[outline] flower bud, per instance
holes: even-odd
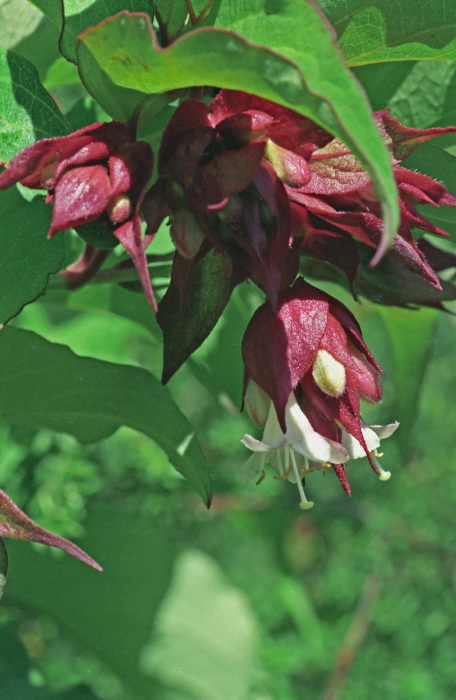
[[[330,353],[323,349],[319,349],[316,354],[312,369],[312,377],[319,388],[326,394],[333,397],[338,397],[342,395],[345,389],[346,383],[346,373],[345,366],[333,357]]]
[[[173,215],[170,230],[172,240],[178,251],[184,258],[189,259],[193,258],[198,252],[204,239],[204,235],[198,225],[194,217],[188,209],[182,208]]]

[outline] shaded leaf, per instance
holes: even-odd
[[[334,2],[334,0],[319,0],[318,3],[337,32],[338,40],[350,65],[358,65],[383,61],[434,59],[454,60],[456,56],[456,40],[454,28],[456,21],[456,4],[442,0],[435,0],[417,5],[416,0],[401,0],[400,4],[395,0],[383,0],[373,3],[362,0],[348,0],[344,2]]]
[[[187,34],[164,50],[159,48],[149,18],[145,15],[124,12],[84,32],[80,39],[114,83],[150,94],[197,85],[207,85],[246,91],[281,104],[309,117],[342,139],[367,169],[376,188],[383,206],[385,225],[384,245],[393,236],[398,220],[396,188],[386,148],[372,119],[368,103],[333,42],[329,28],[313,5],[297,0],[291,0],[279,15],[264,12],[264,2],[256,1],[255,11],[236,26],[243,36],[221,29],[198,29]],[[237,2],[226,5],[238,7]]]
[[[2,98],[0,116],[0,160],[7,162],[22,148],[39,139],[62,135],[68,132],[66,121],[52,98],[42,85],[39,79],[37,69],[27,60],[19,55],[0,49],[0,89]]]
[[[5,595],[5,602],[44,613],[57,622],[65,634],[70,634],[106,664],[112,673],[121,680],[128,697],[147,698],[162,698],[153,679],[145,677],[139,670],[139,659],[142,648],[149,640],[157,608],[170,583],[173,561],[178,543],[175,533],[165,527],[166,518],[152,516],[146,504],[121,497],[113,502],[90,503],[84,526],[86,534],[82,545],[89,547],[96,557],[107,561],[103,577],[87,567],[81,567],[69,557],[57,560],[43,552],[21,546],[15,540],[9,543],[10,570]],[[122,643],[118,642],[121,629]]]
[[[163,380],[165,384],[179,368],[201,344],[213,329],[229,300],[232,288],[230,259],[224,254],[216,254],[212,249],[196,262],[184,260],[181,256],[176,255],[171,283],[159,306],[157,320],[163,332],[164,349]]]
[[[165,451],[174,467],[186,477],[207,503],[211,500],[207,465],[190,424],[181,413],[167,391],[155,377],[145,370],[77,356],[66,347],[48,342],[34,333],[7,327],[0,331],[0,366],[6,369],[0,380],[0,418],[11,423],[47,428],[72,434],[82,442],[90,442],[101,439],[111,434],[124,424],[148,435]]]
[[[58,548],[74,556],[97,570],[102,571],[101,566],[96,562],[81,549],[68,540],[52,533],[38,525],[33,521],[20,509],[15,504],[1,489],[0,492],[0,537],[7,537],[17,539],[27,540]]]
[[[49,19],[60,27],[62,23],[63,19],[63,0],[28,0],[32,4],[39,8],[44,15]]]
[[[3,540],[0,536],[0,599],[2,596],[4,587],[6,583],[6,580],[8,568],[8,557],[6,548]]]
[[[49,275],[61,269],[64,260],[65,246],[64,236],[58,236],[49,241],[45,236],[49,228],[51,216],[51,208],[44,203],[44,198],[38,197],[29,203],[23,199],[15,187],[0,193],[0,217],[2,232],[0,239],[0,323],[5,323],[19,312],[25,304],[32,302],[45,291]]]

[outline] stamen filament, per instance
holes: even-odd
[[[301,498],[300,507],[301,509],[306,510],[312,508],[315,503],[308,501],[305,495],[298,469],[294,453],[292,449],[290,449],[289,454],[294,474],[295,474],[296,480]]]
[[[372,458],[379,472],[379,479],[383,481],[385,481],[389,480],[391,476],[391,472],[390,471],[386,471],[381,467],[380,463],[376,457],[372,455]]]

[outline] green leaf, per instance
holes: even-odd
[[[297,0],[290,0],[279,14],[265,14],[266,0],[256,0],[252,11],[234,26],[243,36],[221,29],[201,29],[188,33],[164,50],[159,49],[149,18],[144,15],[124,12],[84,32],[80,38],[110,79],[119,86],[132,88],[148,94],[198,85],[206,85],[243,90],[274,101],[309,117],[343,140],[369,172],[382,204],[385,223],[383,246],[393,237],[398,221],[397,193],[387,150],[372,119],[368,103],[355,80],[345,65],[328,27],[313,5]],[[239,2],[225,3],[235,12]]]
[[[39,8],[44,15],[49,19],[60,27],[62,23],[63,15],[63,0],[27,0],[32,4]]]
[[[0,48],[0,92],[1,96],[0,111],[0,160],[8,162],[18,151],[36,140],[66,134],[68,130],[66,122],[54,101],[39,80],[37,70],[29,61],[18,55],[4,50]]]
[[[23,39],[33,33],[41,21],[42,17],[41,13],[34,8],[27,5],[21,0],[0,0],[0,45],[7,50],[12,48]],[[14,17],[14,21],[10,20]]]
[[[3,540],[0,536],[0,599],[1,599],[3,592],[4,587],[6,583],[6,580],[8,568],[8,557],[6,548]]]
[[[216,254],[211,250],[195,263],[176,256],[171,283],[159,306],[158,321],[163,333],[164,347],[164,356],[162,381],[166,383],[188,358],[201,344],[211,332],[222,313],[230,297],[232,289],[231,277],[229,273],[231,266],[230,260],[226,254]]]
[[[25,304],[32,302],[45,291],[49,275],[61,269],[64,260],[65,246],[63,235],[59,235],[50,240],[45,237],[50,225],[51,208],[45,204],[43,197],[36,197],[32,202],[26,202],[15,187],[0,193],[0,219],[2,223],[2,235],[0,239],[0,323],[5,323],[19,312]]]
[[[0,331],[0,366],[5,369],[0,381],[0,418],[9,423],[48,428],[72,434],[82,442],[93,442],[109,435],[122,425],[127,425],[149,436],[165,451],[174,467],[186,477],[207,503],[211,500],[207,465],[190,424],[181,413],[167,391],[154,376],[142,369],[77,356],[64,346],[51,343],[33,333],[8,327]]]
[[[399,421],[400,425],[397,436],[403,459],[409,458],[412,434],[418,413],[420,398],[424,376],[432,350],[435,333],[435,326],[438,315],[435,310],[423,309],[416,311],[379,307],[379,311],[387,329],[389,337],[395,374],[395,388],[396,398],[394,419]]]
[[[219,567],[207,555],[195,550],[186,551],[177,561],[173,580],[169,591],[158,614],[152,642],[144,648],[141,660],[141,668],[149,675],[154,675],[172,688],[189,692],[191,697],[215,700],[226,700],[229,687],[229,698],[247,698],[255,670],[257,639],[257,624],[244,594],[226,582]]]
[[[170,583],[173,562],[178,541],[176,533],[166,529],[165,518],[150,514],[150,509],[121,496],[113,501],[89,504],[88,517],[84,524],[86,535],[81,545],[88,548],[105,566],[105,572],[101,575],[87,567],[82,567],[70,557],[56,559],[47,552],[39,552],[14,541],[9,542],[10,570],[5,595],[5,603],[18,605],[23,609],[38,610],[57,622],[64,633],[69,634],[105,664],[123,682],[126,696],[146,699],[163,697],[152,678],[145,677],[139,670],[140,655],[143,647],[149,640],[156,611]]]
[[[108,3],[104,0],[65,0],[63,4],[64,10],[64,22],[62,34],[60,40],[60,49],[65,58],[73,63],[77,63],[76,52],[78,40],[78,35],[84,30],[95,25],[106,18],[124,10],[129,10],[139,12],[151,13],[152,6],[151,0],[112,0]]]
[[[143,92],[116,85],[101,68],[90,52],[83,45],[78,48],[78,67],[81,80],[87,90],[95,99],[99,104],[114,120],[128,123],[131,119],[140,103],[147,99]]]
[[[318,3],[337,32],[338,40],[350,65],[358,65],[383,61],[434,59],[456,59],[456,39],[455,35],[456,11],[456,3],[445,0],[434,0],[430,2],[417,4],[416,0],[382,0],[375,2],[366,2],[366,0],[347,0],[343,2],[335,0],[319,0]]]

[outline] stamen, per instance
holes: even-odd
[[[298,487],[299,492],[301,497],[300,508],[306,510],[312,508],[315,503],[308,501],[305,495],[301,480],[296,462],[295,456],[293,450],[290,450],[290,455],[292,466],[296,479]]]
[[[372,458],[379,472],[379,479],[383,481],[385,481],[389,480],[391,476],[391,472],[390,471],[386,471],[381,467],[380,462],[375,457],[379,455],[374,455],[376,456],[372,456]]]
[[[264,480],[265,476],[265,472],[264,467],[262,470],[261,468],[261,472],[260,476],[256,482],[256,485],[258,485]]]

